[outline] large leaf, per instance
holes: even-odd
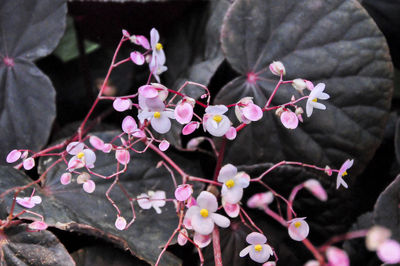
[[[111,180],[95,179],[96,189],[94,193],[88,194],[83,191],[81,186],[74,181],[66,186],[61,185],[59,179],[66,168],[65,164],[59,164],[48,173],[43,187],[36,186],[37,194],[41,196],[43,200],[42,204],[35,206],[32,210],[42,214],[49,225],[68,230],[84,232],[108,239],[131,251],[134,255],[151,263],[155,262],[159,253],[178,223],[178,219],[173,202],[168,202],[162,209],[163,213],[159,215],[153,210],[142,210],[135,204],[137,218],[133,225],[126,231],[118,231],[114,225],[117,216],[115,210],[106,198],[105,193],[111,184]],[[174,198],[174,190],[172,181],[168,171],[164,168],[155,169],[155,165],[162,159],[149,149],[145,154],[134,154],[132,158],[126,173],[120,176],[120,182],[133,198],[149,190],[165,190],[168,198]],[[0,191],[29,182],[29,178],[21,173],[11,168],[5,167],[0,168],[1,176],[10,178],[0,178]],[[107,176],[117,169],[114,154],[97,153],[97,157],[95,171]],[[117,185],[111,192],[110,196],[121,210],[122,214],[128,222],[132,216],[129,203]],[[188,158],[179,157],[170,153],[178,164],[192,174],[198,174],[199,166]],[[179,260],[167,252],[161,261],[162,265],[174,265],[179,264]],[[95,134],[107,142],[119,133],[117,131]],[[41,163],[39,171],[43,171],[55,161],[51,159],[46,159]],[[7,202],[9,207],[11,202],[10,195]],[[27,190],[25,195],[29,194],[32,190]],[[26,214],[25,218],[32,217]],[[16,211],[20,210],[19,206]]]
[[[73,260],[63,245],[59,241],[54,234],[46,230],[38,232],[27,232],[27,225],[19,225],[8,228],[3,231],[0,231],[0,261],[1,265],[37,265],[50,266],[54,265],[67,266],[71,266],[75,265]]]
[[[65,27],[66,5],[65,0],[48,0],[42,1],[20,0],[18,1],[1,1],[0,6],[0,55],[1,59],[0,68],[0,138],[3,140],[0,145],[0,163],[4,163],[6,154],[11,150],[17,148],[28,148],[34,150],[41,148],[47,141],[56,112],[55,105],[55,92],[50,80],[31,61],[47,55],[54,50],[63,33]]]
[[[273,90],[278,80],[269,74],[268,65],[274,60],[281,60],[286,67],[286,79],[303,78],[317,82],[326,82],[326,91],[332,97],[326,102],[327,111],[315,110],[311,118],[306,120],[294,131],[284,128],[274,113],[265,114],[263,119],[246,127],[227,148],[225,161],[240,165],[248,165],[268,161],[295,160],[322,165],[329,164],[334,167],[339,167],[346,158],[355,158],[355,164],[351,171],[353,175],[360,173],[372,156],[379,145],[388,113],[392,92],[392,68],[385,40],[372,20],[357,2],[345,0],[323,1],[319,0],[303,1],[238,0],[229,8],[222,30],[222,46],[229,63],[241,75],[229,83],[219,92],[216,99],[217,103],[233,103],[246,96],[252,96],[258,105],[264,106]],[[290,101],[291,95],[301,96],[289,86],[283,86],[275,96],[272,105],[278,105]],[[246,82],[247,73],[260,71],[265,70],[255,86]]]

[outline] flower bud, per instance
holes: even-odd
[[[297,78],[299,79],[294,79],[292,85],[296,91],[297,91],[303,95],[303,91],[306,87],[306,83],[303,79]]]
[[[273,74],[279,76],[282,74],[283,75],[287,74],[286,73],[284,65],[279,61],[272,61],[274,62],[269,65],[269,68],[272,73]]]

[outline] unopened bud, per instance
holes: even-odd
[[[306,87],[306,83],[303,79],[297,78],[299,79],[294,79],[292,85],[294,88],[296,90],[303,95],[303,91]]]
[[[301,107],[297,107],[295,111],[296,115],[302,115],[304,112],[303,108]]]
[[[281,61],[275,61],[269,65],[269,68],[271,72],[275,75],[280,76],[281,74],[284,75],[286,74],[285,68]]]
[[[282,106],[278,108],[275,113],[278,117],[280,117],[282,113],[284,110],[284,109]]]

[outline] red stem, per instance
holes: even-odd
[[[216,266],[221,266],[223,265],[222,260],[220,243],[220,239],[219,230],[217,226],[215,226],[212,234],[213,242],[214,259],[215,263]]]

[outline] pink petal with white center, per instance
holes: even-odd
[[[136,51],[132,52],[131,51],[130,57],[132,62],[138,65],[143,65],[144,61],[145,63],[145,59],[144,57],[140,52]]]
[[[206,113],[211,114],[219,114],[221,115],[228,111],[228,108],[224,105],[216,105],[212,106],[208,106],[205,110]]]
[[[35,203],[31,201],[30,197],[26,197],[22,198],[18,197],[16,199],[16,203],[24,207],[29,209],[34,207],[35,205]]]
[[[31,199],[31,201],[35,204],[39,204],[43,201],[42,200],[40,196],[33,196]]]
[[[112,149],[112,144],[108,143],[106,144],[105,144],[102,150],[104,153],[110,153]]]
[[[234,204],[238,203],[241,199],[243,195],[243,190],[240,186],[236,185],[231,188],[227,188],[225,184],[224,183],[223,188],[221,191],[221,194],[226,202],[233,204]]]
[[[6,162],[9,163],[13,163],[20,159],[22,154],[21,152],[15,149],[13,150],[7,155]]]
[[[96,155],[95,154],[92,150],[88,149],[84,149],[83,151],[84,155],[84,161],[87,167],[92,168],[89,166],[91,166],[95,163],[96,159]]]
[[[161,151],[165,151],[169,148],[170,144],[167,140],[164,140],[159,144],[159,148]]]
[[[95,182],[91,180],[86,181],[83,185],[83,190],[88,193],[93,193],[95,189]]]
[[[198,233],[195,232],[194,235],[193,240],[196,245],[200,248],[203,248],[207,246],[211,243],[212,238],[211,235],[202,235]]]
[[[192,186],[188,184],[182,184],[177,187],[175,191],[175,198],[179,201],[185,201],[190,198],[193,192]]]
[[[142,95],[145,98],[154,98],[158,96],[158,91],[154,86],[148,85],[144,85],[140,87],[139,87],[138,91],[141,97]]]
[[[246,173],[242,171],[236,175],[234,179],[235,183],[236,184],[242,188],[247,188],[249,186],[250,182],[250,176]]]
[[[118,216],[115,222],[115,227],[119,230],[124,230],[126,227],[127,223],[124,217],[120,216]]]
[[[262,234],[257,232],[253,232],[249,234],[248,234],[246,238],[246,242],[253,245],[262,244],[266,243],[267,242],[267,238]]]
[[[252,248],[252,245],[250,245],[248,246],[242,250],[241,251],[239,255],[240,257],[244,257],[249,253],[251,248]]]
[[[167,133],[170,130],[171,126],[171,122],[169,118],[163,114],[160,114],[162,115],[158,118],[152,118],[150,122],[153,129],[157,132],[161,134]]]
[[[99,137],[95,136],[90,136],[89,141],[92,146],[93,147],[98,150],[102,150],[104,148],[104,144],[103,139],[102,141]]]
[[[37,221],[30,223],[28,226],[29,229],[34,230],[39,230],[39,231],[47,229],[48,225],[45,222],[41,221]]]
[[[198,195],[197,202],[198,206],[202,209],[206,209],[210,212],[212,213],[217,211],[218,207],[217,199],[216,199],[215,195],[207,191],[202,191],[199,196]]]
[[[245,117],[246,118],[251,121],[257,121],[261,119],[263,115],[262,109],[258,106],[252,103],[249,103],[247,106],[242,109],[243,114]]]
[[[126,99],[120,98],[116,98],[113,103],[113,108],[117,111],[121,112],[125,111],[129,109],[131,109],[132,105],[132,101],[128,98]]]
[[[184,246],[187,242],[187,240],[188,234],[186,229],[182,229],[182,231],[181,229],[178,235],[177,240],[177,241],[180,246]]]
[[[35,160],[31,157],[28,158],[23,161],[23,166],[25,170],[31,170],[35,165]]]
[[[200,213],[196,213],[198,214],[194,214],[191,219],[191,224],[193,228],[194,231],[200,234],[205,235],[211,234],[214,228],[214,223],[213,219],[210,218],[212,217],[206,217],[206,218],[201,216]]]
[[[150,209],[152,206],[151,201],[150,203],[149,196],[147,194],[143,193],[141,194],[136,198],[138,198],[137,201],[138,205],[143,209]]]
[[[297,116],[294,112],[290,111],[285,111],[281,113],[280,119],[281,121],[284,126],[289,129],[293,129],[297,128],[299,121]]]
[[[327,199],[327,194],[323,187],[321,186],[320,182],[315,179],[310,179],[305,182],[304,183],[304,187],[308,190],[316,197],[320,200],[322,201],[326,201]]]
[[[183,127],[182,132],[183,135],[188,135],[194,132],[199,126],[200,125],[199,122],[190,122],[190,123]]]
[[[388,239],[390,240],[387,240],[378,247],[377,254],[379,258],[380,259],[385,263],[391,264],[395,264],[400,262],[400,246],[398,242],[394,240]]]
[[[229,179],[233,179],[237,173],[237,168],[231,164],[225,164],[220,170],[218,177],[218,182],[223,183],[229,180]]]
[[[346,252],[336,247],[332,246],[331,246],[327,248],[326,252],[326,256],[328,260],[329,265],[332,266],[349,266],[350,264],[350,262],[348,256]]]
[[[177,105],[174,111],[175,117],[176,120],[181,124],[185,124],[189,123],[192,119],[193,115],[193,106],[187,102],[183,103],[181,103]]]
[[[289,222],[288,231],[289,235],[293,240],[300,241],[304,240],[308,235],[309,233],[309,226],[304,217],[302,218],[296,218],[290,221]]]
[[[136,35],[136,40],[137,44],[141,45],[142,47],[146,49],[150,49],[150,45],[148,40],[145,36],[141,35]]]
[[[116,150],[115,156],[118,162],[124,165],[126,165],[128,164],[130,160],[130,156],[129,151],[125,150]]]
[[[225,135],[226,138],[230,140],[234,140],[236,138],[237,134],[236,128],[231,126],[227,133]]]
[[[130,134],[131,134],[138,130],[137,124],[135,120],[132,116],[126,116],[123,121],[122,124],[122,129],[125,133]]]
[[[223,207],[226,213],[229,217],[234,218],[238,217],[240,212],[240,208],[239,204],[231,204],[227,202],[224,202],[223,205]]]
[[[269,246],[269,245],[264,244],[260,246],[262,247],[261,251],[256,251],[253,244],[251,248],[250,249],[249,254],[251,259],[256,262],[261,263],[267,262],[270,256],[271,256],[270,251],[272,251],[272,250]]]
[[[60,178],[60,181],[62,185],[66,185],[70,183],[72,178],[72,177],[71,173],[63,173]]]
[[[230,220],[226,217],[222,215],[215,213],[211,213],[210,216],[214,223],[218,225],[219,227],[226,228],[230,226]]]
[[[67,153],[71,154],[72,155],[76,155],[81,152],[84,148],[85,147],[83,143],[81,142],[72,142],[68,144],[66,148]]]

